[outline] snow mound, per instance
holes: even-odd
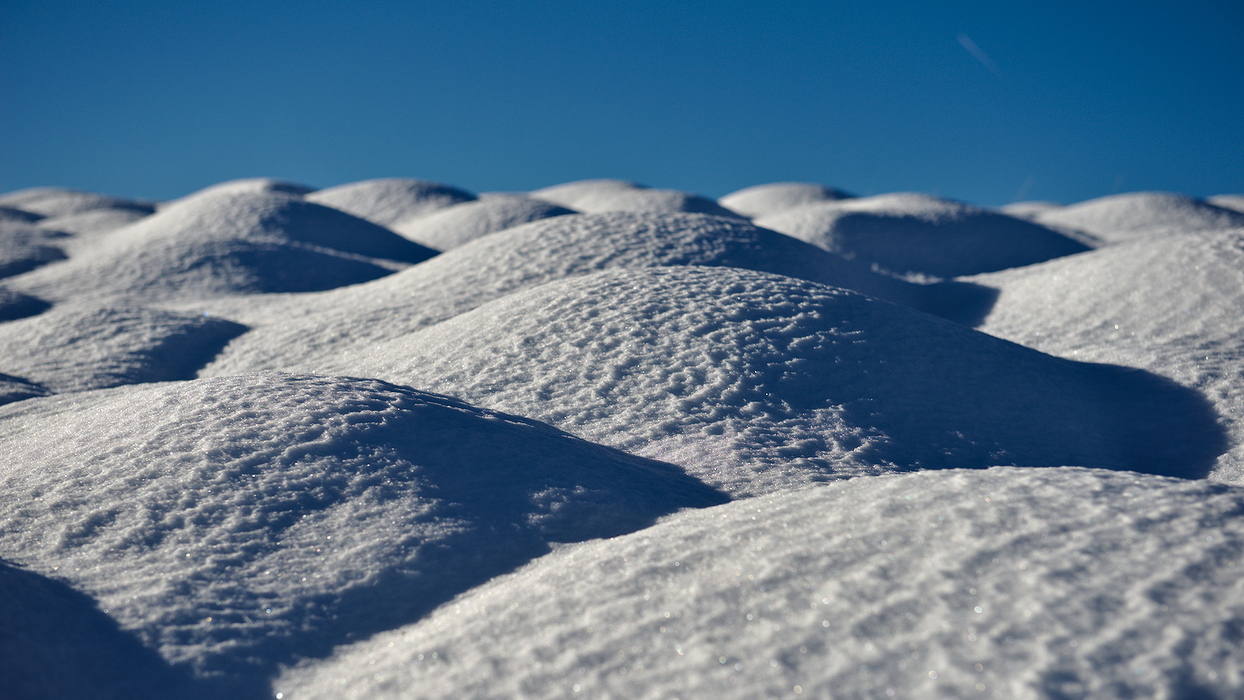
[[[773,229],[897,275],[952,277],[1020,266],[1088,250],[1087,246],[1041,225],[963,203],[918,194],[902,193],[814,204],[757,219],[756,224]]]
[[[801,206],[821,202],[848,199],[854,196],[846,192],[814,183],[784,182],[752,186],[733,192],[718,199],[718,203],[731,210],[750,218],[758,218],[774,214]]]
[[[436,252],[407,240],[386,229],[333,209],[280,193],[228,193],[212,196],[199,196],[106,235],[89,254],[77,255],[68,262],[22,277],[24,287],[52,300],[74,296],[107,296],[138,299],[199,298],[225,294],[320,290],[374,279],[391,273],[395,267],[429,258]]]
[[[57,231],[50,231],[29,223],[11,220],[0,220],[0,278],[15,276],[35,269],[49,263],[67,259],[62,245],[67,234]]]
[[[575,198],[575,209],[583,212],[596,213],[619,211],[638,213],[678,213],[682,212],[701,213],[730,218],[742,218],[740,215],[702,196],[676,190],[644,188],[639,189],[591,192]]]
[[[1233,447],[1219,462],[1211,478],[1244,485],[1244,383],[1240,374],[1244,363],[1244,330],[1239,323],[1244,303],[1244,229],[1182,234],[1176,242],[1166,237],[1149,237],[1034,266],[973,277],[971,281],[1000,291],[980,330],[1053,354],[1084,360],[1128,365],[1155,372],[1196,390],[1209,398],[1230,429]]]
[[[532,191],[529,195],[542,200],[552,202],[573,209],[580,209],[574,204],[578,199],[586,197],[597,197],[611,193],[648,189],[645,185],[618,179],[588,179],[551,186]]]
[[[327,654],[332,646],[414,621],[451,597],[549,551],[550,544],[622,535],[681,508],[720,504],[724,498],[672,467],[587,443],[536,422],[472,407],[454,400],[372,380],[282,375],[249,375],[83,394],[81,401],[41,413],[38,398],[0,422],[0,435],[11,448],[0,470],[0,555],[42,576],[54,577],[96,600],[102,610],[175,667],[259,697],[278,665]]]
[[[1210,204],[1223,208],[1233,210],[1239,212],[1244,213],[1244,194],[1227,194],[1209,197],[1206,201]]]
[[[388,179],[376,179],[344,184],[311,193],[305,196],[308,201],[335,208],[384,226],[432,213],[450,206],[475,199],[473,194],[450,186],[421,180],[392,178]]]
[[[391,226],[392,230],[409,239],[435,250],[443,251],[460,246],[482,236],[533,221],[575,213],[574,211],[553,203],[526,196],[491,195],[474,201],[464,202],[415,219],[395,223]]]
[[[50,308],[51,304],[36,297],[16,292],[0,285],[0,322],[10,321],[38,314]]]
[[[591,440],[679,464],[698,477],[735,495],[749,495],[829,479],[925,468],[980,467],[1003,464],[1046,466],[1069,464],[1201,477],[1226,446],[1215,415],[1200,395],[1144,372],[1056,358],[899,306],[843,290],[782,276],[724,268],[671,267],[601,272],[515,293],[425,330],[368,348],[353,364],[356,371],[541,420]]]
[[[1087,232],[1108,243],[1117,243],[1145,236],[1179,234],[1203,230],[1217,230],[1244,226],[1244,213],[1238,212],[1178,194],[1159,192],[1140,192],[1108,196],[1053,210],[1038,215],[1035,220],[1045,225],[1077,229]]]
[[[999,208],[1000,211],[1008,215],[1027,219],[1031,219],[1040,214],[1053,211],[1062,208],[1063,205],[1055,202],[1045,201],[1022,201],[1008,204]]]
[[[510,293],[552,281],[605,269],[685,265],[746,267],[847,287],[877,296],[915,303],[929,290],[880,275],[795,239],[741,221],[699,214],[643,214],[615,213],[560,216],[493,233],[384,279],[307,298],[280,298],[261,308],[248,299],[212,307],[213,312],[242,321],[256,329],[235,341],[207,371],[210,376],[265,369],[353,373],[353,362],[373,345],[452,317]]]
[[[256,177],[235,179],[211,185],[179,198],[160,203],[157,208],[162,209],[178,205],[194,198],[202,196],[212,196],[224,194],[248,194],[279,193],[300,197],[315,191],[312,187],[279,179]]]
[[[49,218],[68,215],[96,209],[128,209],[150,214],[156,208],[152,204],[72,189],[44,187],[20,190],[0,195],[0,205],[35,213]]]
[[[64,304],[32,317],[0,324],[0,371],[31,380],[54,392],[80,391],[137,383],[189,379],[231,339],[245,331],[246,327],[223,319],[187,315],[152,309],[111,306],[104,308]]]
[[[609,541],[569,546],[443,606],[425,620],[340,649],[331,660],[288,670],[272,688],[290,698],[400,698],[416,687],[421,697],[525,698],[774,697],[1238,697],[1244,689],[1244,666],[1238,653],[1238,631],[1243,623],[1244,492],[1220,486],[1090,470],[997,468],[986,471],[951,471],[857,480],[680,514],[646,530]]]
[[[42,228],[83,235],[103,233],[117,229],[149,216],[150,212],[129,208],[100,208],[43,219],[37,223]]]

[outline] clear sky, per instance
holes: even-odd
[[[447,2],[239,2],[0,0],[0,192],[42,184],[163,200],[235,177],[270,176],[322,187],[365,178],[400,176],[441,181],[474,191],[524,190],[587,177],[616,177],[718,197],[741,187],[773,181],[817,181],[860,194],[914,190],[995,206],[1020,198],[1072,202],[1121,191],[1168,190],[1199,196],[1244,191],[1244,2],[767,2],[584,1]]]

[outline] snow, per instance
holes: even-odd
[[[583,180],[533,191],[481,194],[418,179],[369,180],[322,190],[264,177],[223,182],[160,204],[56,187],[0,194],[0,697],[7,698],[610,697],[1239,697],[1243,692],[1244,562],[1244,231],[1237,199],[1138,192],[1066,206],[1025,201],[996,211],[910,192],[853,199],[820,184],[774,183],[711,199],[619,180]]]
[[[829,479],[926,468],[1069,464],[1202,477],[1224,443],[1212,412],[1200,396],[1147,374],[1060,360],[903,307],[789,277],[731,269],[672,267],[641,270],[613,270],[515,293],[417,333],[377,345],[353,364],[365,374],[457,396],[479,405],[533,417],[589,439],[679,464],[692,474],[735,495],[752,495]]]
[[[531,698],[786,697],[1232,697],[1244,681],[1244,666],[1235,644],[1243,608],[1244,490],[1088,469],[993,469],[985,471],[954,470],[855,480],[679,514],[639,533],[558,550],[437,610],[426,619],[344,647],[328,660],[290,669],[273,686],[287,698],[399,698],[416,688],[421,697]]]
[[[425,216],[419,216],[407,221],[399,221],[390,228],[408,239],[442,252],[457,247],[485,235],[533,221],[575,213],[573,210],[536,198],[521,196],[492,195],[475,201],[464,202]]]
[[[335,208],[384,226],[428,214],[459,203],[474,200],[475,196],[468,192],[443,184],[413,179],[390,178],[370,180],[339,185],[307,194],[307,201]]]
[[[561,216],[526,224],[480,238],[411,268],[373,282],[322,293],[312,301],[302,296],[280,297],[265,305],[255,299],[186,306],[237,319],[255,329],[232,344],[206,372],[211,376],[264,369],[345,372],[375,344],[442,321],[503,296],[542,284],[603,269],[680,265],[731,266],[748,267],[857,289],[878,296],[917,303],[940,301],[944,293],[934,289],[929,300],[921,296],[931,290],[887,278],[801,242],[741,221],[698,214],[640,214],[618,212],[602,214]]]
[[[50,416],[39,403],[0,423],[10,455],[0,470],[0,549],[36,574],[58,578],[98,601],[101,610],[175,666],[186,665],[206,682],[246,688],[294,657],[327,653],[333,645],[417,619],[454,595],[547,552],[551,544],[618,535],[636,530],[681,507],[716,505],[725,498],[672,467],[584,442],[532,421],[470,407],[462,402],[372,380],[268,374],[193,381],[84,394],[80,405],[63,404]]]
[[[958,202],[912,193],[901,193],[807,205],[756,219],[757,225],[770,228],[900,276],[952,277],[1015,267],[1088,250],[1086,245],[1038,224]]]
[[[21,289],[49,299],[96,297],[141,300],[152,297],[202,297],[238,293],[318,290],[378,278],[393,271],[383,262],[414,263],[432,256],[436,252],[404,239],[390,231],[347,214],[282,193],[225,193],[195,197],[96,239],[93,247],[72,259],[23,278]]]
[[[998,289],[1000,295],[979,329],[1049,353],[1082,360],[1135,367],[1166,376],[1207,396],[1232,435],[1232,449],[1220,457],[1212,477],[1244,486],[1244,400],[1243,365],[1244,330],[1239,322],[1244,303],[1244,228],[1219,231],[1180,234],[1176,241],[1164,236],[1148,237],[1037,265],[970,278],[973,282]]]
[[[753,219],[775,214],[804,205],[821,202],[848,199],[854,196],[840,190],[813,183],[784,182],[753,186],[733,192],[718,199],[718,203],[731,210]]]
[[[1108,196],[1045,212],[1036,216],[1035,220],[1043,224],[1081,230],[1093,235],[1107,243],[1115,243],[1151,235],[1165,235],[1203,230],[1214,230],[1244,226],[1244,213],[1173,193],[1153,192],[1140,192]]]
[[[1232,210],[1244,213],[1244,194],[1226,194],[1222,195],[1218,195],[1207,198],[1207,203],[1223,208]]]

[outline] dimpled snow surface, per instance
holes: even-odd
[[[525,192],[480,193],[420,178],[378,178],[326,187],[250,176],[214,184],[161,203],[52,186],[0,194],[0,700],[601,697],[608,698],[1244,698],[1244,196],[1137,192],[1080,203],[1022,202],[996,210],[912,192],[852,197],[846,188],[811,182],[763,182],[718,198],[618,179],[584,179]]]

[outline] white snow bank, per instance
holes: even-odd
[[[1244,194],[1225,194],[1223,195],[1218,195],[1207,198],[1208,203],[1219,207],[1244,213]]]
[[[10,277],[24,273],[50,263],[66,259],[63,243],[69,236],[64,232],[46,230],[34,224],[10,219],[0,221],[0,278]]]
[[[758,225],[773,229],[897,275],[952,277],[1024,265],[1088,250],[1085,245],[1041,225],[963,203],[918,194],[900,193],[808,205],[755,220]]]
[[[244,326],[222,319],[141,308],[81,306],[62,303],[40,315],[0,324],[0,372],[24,378],[55,392],[81,391],[129,384],[189,379],[231,339],[246,330]]]
[[[669,189],[657,189],[622,180],[599,179],[578,181],[544,188],[531,192],[532,196],[579,211],[590,213],[600,213],[620,211],[636,213],[703,213],[717,216],[735,218],[738,214],[705,197],[691,193]]]
[[[264,369],[296,369],[302,371],[352,373],[355,360],[377,343],[455,316],[501,296],[548,282],[604,269],[688,265],[748,267],[852,288],[877,296],[918,303],[928,290],[877,274],[810,245],[739,220],[696,214],[642,214],[618,213],[559,216],[490,234],[384,279],[313,296],[283,297],[257,304],[257,300],[228,301],[204,307],[255,328],[234,342],[206,372],[212,376]]]
[[[97,238],[90,251],[79,251],[71,260],[14,280],[13,286],[53,300],[76,297],[120,297],[139,301],[210,297],[222,294],[320,290],[369,280],[389,274],[395,265],[383,262],[416,263],[436,253],[359,218],[282,193],[229,193],[194,198]]]
[[[1207,396],[1231,430],[1233,447],[1219,462],[1211,478],[1244,484],[1244,329],[1240,324],[1244,301],[1244,228],[1224,231],[1182,234],[1177,240],[1165,237],[1145,238],[1034,266],[973,277],[972,282],[998,289],[1000,294],[980,330],[1053,354],[1082,360],[1113,363],[1141,368],[1166,376]]]
[[[150,214],[156,208],[152,204],[135,200],[125,199],[78,190],[49,187],[38,187],[14,191],[0,195],[0,205],[20,209],[47,217],[54,217],[83,212],[94,209],[129,209]]]
[[[413,179],[390,178],[369,180],[345,184],[317,191],[306,195],[308,201],[335,208],[384,226],[428,214],[459,203],[474,200],[475,196],[468,192],[443,184]]]
[[[1085,231],[1107,243],[1116,243],[1145,236],[1179,234],[1204,230],[1216,230],[1244,226],[1244,213],[1238,212],[1178,194],[1159,192],[1140,192],[1108,196],[1038,214],[1034,220],[1043,224]]]
[[[479,200],[464,202],[427,215],[422,215],[407,221],[399,221],[389,228],[407,238],[435,250],[443,251],[460,246],[482,236],[529,222],[574,213],[571,209],[532,197],[520,196],[493,195]]]
[[[6,206],[0,206],[0,223],[12,222],[29,223],[35,222],[43,218],[42,215],[26,211],[18,208]]]
[[[444,605],[423,621],[341,648],[331,660],[289,670],[272,687],[286,698],[398,698],[410,696],[446,698],[870,697],[1009,698],[1090,697],[1238,697],[1244,690],[1244,667],[1237,640],[1244,618],[1244,492],[1220,486],[1090,470],[997,468],[860,479],[683,513],[646,530],[616,539],[567,547]]]
[[[853,198],[851,194],[819,184],[811,183],[784,182],[752,186],[728,194],[718,199],[718,203],[733,211],[753,219],[774,214],[804,205],[827,201],[832,201]]]
[[[422,331],[360,351],[352,366],[363,374],[460,397],[474,403],[543,420],[589,439],[679,464],[702,480],[736,495],[750,495],[820,480],[905,470],[1011,464],[1035,466],[1071,464],[1199,477],[1226,447],[1214,414],[1200,396],[1147,373],[1058,359],[912,310],[843,290],[782,276],[724,268],[669,267],[638,270],[613,270],[553,283],[510,295]]]
[[[168,662],[231,691],[213,695],[265,696],[266,679],[279,665],[329,653],[333,646],[411,622],[459,593],[547,552],[550,544],[628,533],[682,507],[720,504],[724,498],[669,466],[580,441],[545,425],[373,380],[281,375],[250,375],[36,399],[0,409],[0,437],[8,447],[0,469],[0,556],[40,576],[51,577],[96,600],[102,610]],[[81,678],[87,689],[99,693],[96,678]]]

